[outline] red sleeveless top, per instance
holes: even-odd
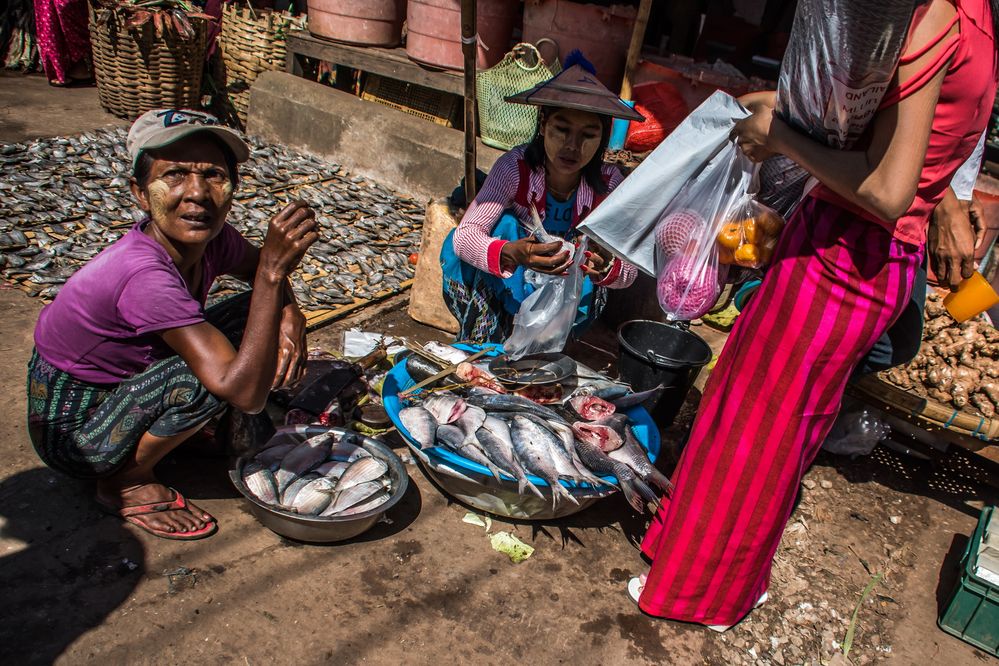
[[[906,54],[901,63],[914,61],[943,40],[948,40],[928,66],[886,93],[880,108],[895,104],[919,90],[939,72],[941,68],[947,66],[933,120],[925,159],[914,200],[906,213],[894,222],[885,221],[849,202],[821,184],[811,190],[811,195],[829,201],[887,228],[895,238],[919,246],[925,245],[928,222],[933,210],[942,198],[955,172],[969,158],[989,121],[996,92],[999,63],[988,0],[955,0],[956,16],[937,37],[914,53]],[[954,22],[958,23],[960,33],[947,38]],[[921,17],[918,11],[913,23]]]

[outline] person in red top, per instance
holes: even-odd
[[[733,134],[746,155],[758,161],[780,153],[800,164],[820,182],[792,215],[762,285],[738,319],[708,382],[689,439],[673,477],[675,489],[653,521],[642,543],[643,553],[653,561],[648,576],[629,580],[628,591],[647,614],[728,629],[766,598],[772,561],[801,482],[837,415],[844,388],[856,365],[907,305],[918,268],[923,261],[929,216],[944,196],[954,173],[972,152],[988,122],[997,85],[996,27],[998,0],[929,0],[917,9],[892,87],[858,148],[846,151],[832,149],[799,133],[774,115],[774,93],[755,94],[741,100],[753,114],[737,124]]]

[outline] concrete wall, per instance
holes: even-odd
[[[248,133],[318,155],[339,163],[351,172],[368,177],[397,191],[419,199],[435,198],[449,194],[462,178],[464,145],[463,133],[311,81],[282,72],[264,72],[257,78],[251,89],[247,126]],[[478,143],[477,156],[479,168],[487,171],[501,152]]]

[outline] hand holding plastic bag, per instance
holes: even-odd
[[[706,314],[716,302],[727,277],[728,266],[720,262],[718,236],[722,228],[745,204],[756,170],[751,161],[730,141],[673,199],[665,209],[655,229],[657,293],[661,307],[670,319],[691,320]]]
[[[511,359],[518,359],[524,356],[537,353],[559,352],[564,348],[576,317],[585,276],[580,266],[584,263],[587,240],[584,236],[573,255],[573,260],[565,276],[537,274],[538,286],[524,301],[514,318],[513,331],[503,344],[505,351]]]

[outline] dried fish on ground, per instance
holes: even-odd
[[[293,199],[304,199],[315,209],[321,237],[306,256],[300,271],[292,276],[292,287],[305,311],[345,306],[402,290],[415,271],[407,257],[419,249],[424,210],[416,201],[399,196],[376,183],[347,173],[337,164],[248,137],[252,149],[250,160],[240,166],[240,184],[227,220],[253,243],[262,244],[269,219]],[[130,194],[131,161],[125,149],[125,128],[108,128],[71,136],[0,145],[0,276],[34,295],[49,301],[59,290],[54,288],[143,217]],[[232,278],[222,278],[213,286],[211,300],[246,290],[248,285]],[[43,255],[27,263],[23,257]]]

